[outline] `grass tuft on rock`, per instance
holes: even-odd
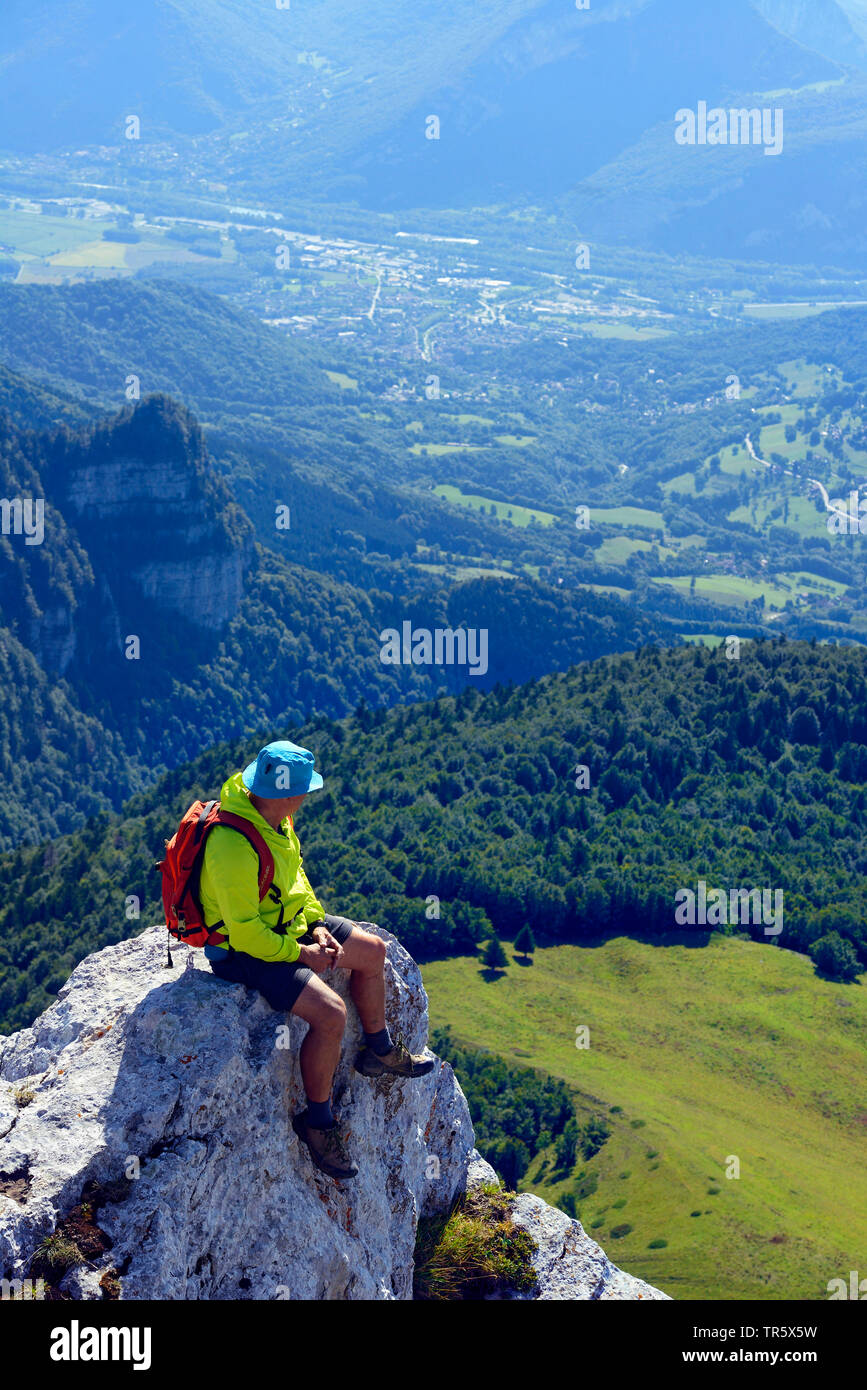
[[[449,1214],[420,1221],[417,1235],[414,1280],[414,1299],[429,1301],[476,1300],[503,1292],[532,1293],[538,1284],[532,1259],[537,1247],[529,1234],[514,1224],[510,1216],[516,1195],[496,1184],[485,1184],[459,1198]]]
[[[30,1264],[30,1274],[58,1280],[71,1268],[84,1263],[84,1257],[74,1240],[62,1234],[54,1233],[44,1238],[33,1254]]]

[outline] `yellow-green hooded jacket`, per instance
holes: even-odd
[[[200,898],[206,924],[211,927],[221,922],[229,943],[234,949],[269,962],[294,962],[299,956],[298,938],[306,932],[309,924],[325,917],[325,911],[313,893],[303,869],[299,840],[287,816],[278,832],[269,825],[252,804],[240,772],[225,781],[220,796],[221,808],[246,817],[262,835],[274,857],[274,883],[260,904],[258,885],[258,855],[248,840],[235,829],[219,825],[210,831],[206,844],[200,883]],[[208,958],[217,959],[227,951],[227,946],[206,947]],[[285,935],[274,930],[280,921],[286,928]]]

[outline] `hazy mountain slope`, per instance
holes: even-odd
[[[747,0],[731,0],[721,23],[691,0],[654,0],[609,22],[588,23],[585,12],[564,10],[558,0],[550,0],[541,9],[519,20],[463,77],[456,74],[441,91],[425,97],[376,149],[363,152],[353,171],[367,180],[358,196],[378,206],[443,205],[525,194],[542,198],[563,191],[604,164],[660,120],[672,119],[678,107],[729,92],[794,87],[839,76],[838,69],[824,58],[806,51],[766,23]],[[423,139],[426,114],[436,113],[443,124],[439,141]]]
[[[26,151],[122,141],[124,117],[136,113],[143,122],[143,139],[197,136],[267,118],[280,118],[284,139],[295,121],[293,142],[320,129],[317,149],[322,153],[321,109],[332,105],[328,145],[358,137],[399,111],[419,89],[440,82],[479,53],[514,16],[533,8],[539,0],[437,0],[408,12],[400,0],[383,0],[374,8],[363,0],[326,4],[297,0],[281,11],[272,0],[141,0],[130,8],[119,7],[111,0],[83,0],[48,12],[21,0],[8,0],[4,8],[0,86],[0,147]]]
[[[588,236],[647,246],[674,254],[686,247],[696,254],[857,267],[864,264],[867,158],[867,80],[859,75],[842,84],[767,99],[745,92],[730,94],[731,104],[773,106],[783,110],[783,153],[768,158],[759,147],[676,145],[673,112],[615,160],[575,187],[562,201]],[[710,103],[723,97],[719,92],[707,95]]]
[[[386,203],[397,173],[396,206],[419,204],[438,154],[443,165],[433,190],[437,202],[484,193],[483,177],[530,193],[567,184],[603,163],[660,116],[683,72],[705,86],[796,86],[829,74],[800,44],[853,63],[858,57],[847,19],[832,0],[808,7],[786,0],[731,0],[722,20],[711,5],[696,6],[687,0],[602,0],[583,12],[554,0],[435,0],[409,14],[397,0],[386,0],[373,11],[364,0],[322,6],[295,0],[289,10],[238,0],[149,0],[122,10],[108,0],[86,0],[48,13],[19,0],[6,7],[0,66],[0,149],[29,150],[107,143],[125,148],[124,120],[139,115],[144,141],[196,138],[195,163],[217,157],[230,177],[241,179],[253,172],[261,187],[277,187],[303,168],[345,179],[348,193],[360,186],[374,203]],[[437,112],[461,139],[432,149],[424,137],[424,116]]]
[[[101,402],[123,404],[127,375],[138,376],[142,396],[159,391],[175,392],[199,412],[246,409],[295,397],[339,399],[340,391],[325,376],[315,349],[306,344],[301,349],[248,313],[205,291],[171,281],[154,282],[113,279],[94,284],[53,286],[0,285],[0,360],[19,372],[65,385]]]
[[[96,413],[93,408],[54,386],[50,388],[37,383],[27,376],[18,373],[0,364],[0,412],[5,411],[26,421],[30,428],[49,428],[61,422],[77,425],[83,424]]]
[[[110,145],[101,155],[106,175],[147,173],[154,158],[163,180],[167,161],[152,148],[166,141],[181,172],[224,182],[239,197],[285,202],[297,192],[386,210],[565,198],[583,233],[616,242],[633,232],[642,245],[677,253],[737,254],[850,266],[861,256],[860,149],[864,91],[845,76],[867,66],[867,46],[849,22],[862,22],[831,0],[730,0],[724,9],[687,0],[601,0],[585,11],[556,0],[437,0],[410,13],[396,0],[372,8],[361,0],[326,6],[295,0],[288,10],[236,0],[147,0],[128,10],[95,0],[47,12],[15,0],[7,8],[0,58],[0,148],[23,151]],[[786,92],[787,144],[776,162],[745,150],[765,167],[734,171],[719,149],[699,174],[672,144],[673,113],[700,100],[756,104],[762,92]],[[122,137],[125,117],[141,117],[143,145],[133,147]],[[691,211],[715,203],[706,231]],[[424,138],[429,116],[441,121],[440,139]],[[842,84],[827,94],[803,89],[830,82]]]
[[[854,29],[863,39],[867,40],[867,0],[838,0],[839,6],[846,14],[850,20]]]
[[[282,72],[296,70],[291,31],[274,5],[244,6],[212,0],[206,4],[153,0],[122,8],[108,0],[89,0],[47,12],[22,0],[11,0],[4,12],[3,58],[0,62],[0,124],[3,146],[22,151],[100,143],[121,143],[124,118],[135,113],[143,123],[145,137],[171,138],[174,133],[197,134],[214,129],[261,98],[262,90],[286,84]]]
[[[853,7],[844,0],[752,0],[756,9],[772,26],[804,46],[841,64],[849,66],[867,67],[867,47],[847,11]]]

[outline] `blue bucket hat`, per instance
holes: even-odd
[[[243,784],[255,795],[267,799],[278,799],[307,793],[323,787],[323,778],[314,768],[315,757],[313,753],[289,741],[275,741],[262,748],[254,761],[247,766],[242,775]]]

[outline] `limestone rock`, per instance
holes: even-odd
[[[339,1185],[315,1170],[291,1128],[290,1116],[305,1106],[296,1056],[307,1025],[274,1012],[256,993],[215,980],[202,953],[175,946],[175,970],[164,969],[166,932],[156,928],[88,957],[77,968],[53,1005],[29,1028],[0,1042],[0,1271],[22,1272],[36,1245],[80,1199],[86,1181],[111,1182],[132,1174],[128,1197],[100,1208],[99,1225],[115,1243],[104,1262],[120,1270],[123,1298],[410,1298],[417,1216],[446,1207],[463,1185],[474,1136],[465,1098],[446,1063],[418,1082],[366,1080],[350,1068],[361,1041],[357,1015],[352,1007],[335,1092],[360,1174]],[[427,1029],[426,999],[417,966],[393,937],[388,939],[389,1018],[415,1050],[423,1047]],[[19,1110],[12,1091],[26,1083],[36,1098]],[[3,1175],[16,1175],[15,1198],[4,1194]]]
[[[411,1299],[415,1234],[418,1218],[445,1211],[469,1183],[496,1180],[493,1171],[477,1153],[467,1103],[449,1064],[440,1061],[428,1078],[366,1080],[351,1068],[362,1037],[352,1005],[335,1087],[338,1114],[360,1174],[339,1184],[314,1169],[289,1120],[304,1104],[297,1054],[307,1025],[275,1012],[254,992],[215,979],[202,952],[173,944],[174,970],[165,969],[167,932],[155,927],[81,961],[53,1005],[28,1028],[0,1041],[0,1277],[24,1278],[34,1249],[85,1199],[95,1206],[94,1220],[112,1245],[66,1276],[60,1288],[74,1298],[96,1298],[118,1283],[122,1299]],[[541,1298],[663,1297],[615,1269],[579,1226],[535,1197],[518,1198],[516,1219],[530,1224],[538,1243]],[[376,926],[362,924],[386,939],[388,1019],[415,1052],[423,1049],[427,1035],[427,1000],[417,965],[394,937]],[[340,971],[330,983],[346,998],[348,977]]]
[[[126,591],[130,584],[150,601],[206,628],[217,629],[236,615],[243,597],[245,573],[252,560],[252,533],[249,522],[243,521],[209,459],[200,427],[190,413],[166,396],[154,395],[71,441],[54,467],[51,483],[64,516],[74,525],[98,577],[108,580],[112,594]]]
[[[587,1235],[579,1221],[570,1218],[562,1211],[549,1205],[533,1194],[523,1193],[517,1197],[512,1215],[514,1223],[528,1231],[538,1247],[534,1262],[539,1282],[539,1292],[534,1296],[541,1300],[581,1299],[586,1300],[668,1300],[668,1295],[612,1265],[600,1246]]]

